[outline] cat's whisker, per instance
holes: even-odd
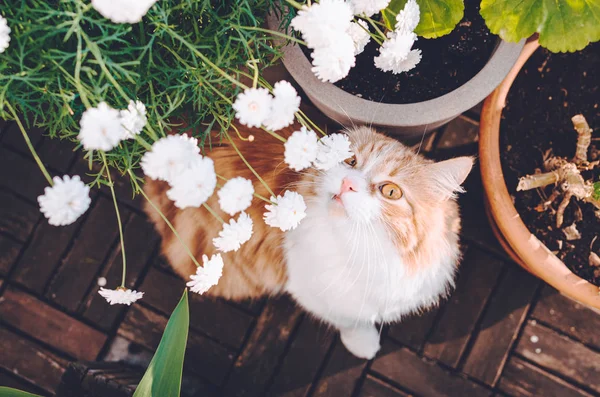
[[[420,144],[418,149],[416,153],[418,156],[419,154],[421,149],[424,141],[424,138],[427,132],[428,126],[427,124],[424,129],[423,135],[422,135]]]

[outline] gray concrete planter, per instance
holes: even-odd
[[[311,71],[311,64],[298,45],[290,43],[283,48],[283,62],[286,68],[315,106],[330,118],[346,126],[357,125],[370,125],[406,140],[420,138],[425,131],[430,131],[450,121],[482,101],[499,85],[515,63],[524,45],[524,40],[518,43],[510,43],[499,40],[498,44],[484,68],[468,82],[451,92],[438,98],[411,104],[393,104],[379,103],[361,98],[346,92],[332,84],[321,82]],[[275,30],[279,28],[279,19],[270,15],[268,22],[270,29]]]

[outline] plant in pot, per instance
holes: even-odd
[[[485,101],[481,117],[480,160],[488,214],[496,235],[508,253],[525,268],[571,298],[600,310],[600,210],[600,181],[598,136],[593,129],[600,125],[598,106],[600,56],[598,43],[588,44],[600,40],[600,28],[593,18],[600,10],[598,5],[560,2],[560,9],[534,9],[527,13],[523,8],[504,13],[503,21],[507,35],[532,34],[538,29],[540,35],[529,40],[520,58],[505,80]],[[564,55],[558,51],[572,51]]]
[[[342,124],[370,124],[408,139],[421,137],[423,133],[442,125],[482,101],[505,77],[520,53],[523,43],[508,43],[491,34],[479,13],[479,1],[404,0],[360,1],[324,0],[305,4],[290,1],[292,12],[297,8],[298,16],[294,19],[287,15],[279,19],[273,16],[268,20],[272,30],[280,26],[283,31],[290,20],[292,29],[301,33],[305,46],[294,40],[284,48],[284,65],[314,104],[325,114]],[[323,70],[322,60],[336,56],[339,66],[337,70]],[[348,36],[355,40],[354,53],[345,43]],[[314,14],[310,23],[305,23],[308,14]],[[350,26],[346,34],[342,31],[349,22]],[[322,37],[332,37],[331,42]],[[339,22],[345,18],[346,24]]]

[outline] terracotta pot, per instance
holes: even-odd
[[[427,101],[408,104],[393,104],[376,102],[361,98],[344,91],[333,84],[320,81],[311,70],[312,64],[298,45],[291,43],[283,48],[283,63],[290,74],[317,108],[331,119],[345,126],[360,125],[372,125],[401,139],[421,138],[424,132],[430,131],[450,121],[479,103],[497,87],[511,69],[518,57],[524,44],[524,40],[518,43],[509,43],[498,39],[498,44],[485,66],[468,82],[447,94]],[[267,19],[270,30],[277,30],[281,20],[272,14]],[[285,41],[279,37],[273,37],[281,44]]]
[[[557,257],[527,229],[514,206],[506,185],[501,166],[499,141],[501,116],[507,95],[515,79],[522,67],[540,45],[535,39],[527,43],[513,68],[497,89],[485,100],[481,116],[480,129],[480,143],[479,150],[481,171],[489,218],[494,232],[507,253],[527,270],[552,286],[566,296],[596,309],[600,309],[600,301],[599,288],[576,275]]]

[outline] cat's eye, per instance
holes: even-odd
[[[357,160],[355,155],[344,160],[345,163],[351,167],[355,167],[357,163]]]
[[[397,200],[401,198],[403,194],[402,191],[398,185],[394,183],[390,182],[386,182],[379,185],[379,189],[382,195],[386,198],[392,200]]]

